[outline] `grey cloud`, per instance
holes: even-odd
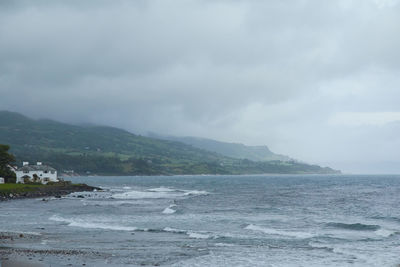
[[[359,129],[328,125],[329,118],[338,112],[400,111],[395,99],[400,99],[399,85],[400,37],[398,25],[400,6],[396,1],[319,1],[315,0],[301,1],[119,1],[2,1],[0,5],[0,93],[4,96],[0,100],[0,109],[19,111],[37,117],[46,117],[75,123],[88,122],[112,125],[139,132],[154,131],[170,134],[203,136],[252,144],[267,144],[281,152],[315,162],[335,161],[343,151],[336,149],[356,141]],[[369,128],[365,130],[378,146],[384,143],[384,133]],[[361,143],[348,160],[363,156]],[[394,151],[400,145],[394,141]]]

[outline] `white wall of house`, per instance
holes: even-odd
[[[1,177],[0,178],[0,184],[4,184],[5,183],[5,179]]]
[[[17,169],[16,174],[16,182],[19,183],[24,183],[24,177],[28,176],[32,181],[35,174],[39,177],[41,182],[44,184],[45,184],[50,181],[52,182],[56,182],[58,181],[57,176],[57,171],[27,171],[29,172],[22,171],[18,171]]]

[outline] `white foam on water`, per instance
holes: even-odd
[[[194,196],[207,195],[210,193],[206,191],[193,190],[191,191],[187,191],[182,195],[187,196]]]
[[[125,192],[120,192],[112,195],[112,198],[121,199],[155,199],[176,198],[181,198],[187,196],[198,196],[207,195],[210,193],[206,191],[192,190],[181,190],[172,188],[162,187],[157,188],[153,188],[145,190],[146,191],[133,190]]]
[[[188,235],[189,238],[198,239],[207,239],[211,238],[211,235],[204,232],[199,232],[193,231],[183,230],[167,227],[166,226],[163,230],[163,231],[168,232],[180,234],[184,234]]]
[[[105,224],[101,223],[80,222],[72,222],[68,225],[82,228],[97,229],[113,230],[122,231],[134,231],[138,229],[135,227],[129,227],[114,225]]]
[[[124,190],[128,190],[132,188],[128,186],[124,186],[123,188]]]
[[[67,219],[65,219],[57,215],[52,215],[49,219],[49,220],[59,222],[67,222]]]
[[[190,238],[199,239],[206,239],[210,238],[210,235],[204,234],[193,232],[189,232],[187,233]]]
[[[93,229],[115,230],[120,231],[135,231],[139,229],[136,227],[130,227],[118,225],[99,222],[92,222],[81,219],[77,219],[65,218],[55,215],[54,215],[49,218],[49,220],[59,222],[67,223],[68,225],[69,226],[82,228]]]
[[[379,229],[375,231],[375,234],[382,237],[389,237],[397,233],[396,232],[396,231],[385,229]]]
[[[145,191],[154,192],[170,192],[181,191],[176,189],[165,187],[160,187],[158,188],[154,188],[148,189]]]
[[[110,192],[102,192],[96,191],[98,192],[75,192],[68,195],[62,198],[75,199],[79,198],[92,199],[105,199],[110,198],[111,195]]]
[[[166,227],[162,230],[166,232],[179,233],[185,233],[188,231],[173,228],[167,227]]]
[[[176,207],[176,206],[177,205],[173,204],[163,210],[162,213],[165,214],[172,214],[176,212],[177,211],[171,208]]]
[[[251,224],[247,226],[243,229],[249,230],[256,231],[271,235],[285,236],[290,237],[299,238],[301,239],[314,237],[314,235],[310,233],[305,232],[291,231],[275,230],[277,229],[263,227],[252,224]]]
[[[174,193],[168,192],[159,192],[141,191],[137,191],[133,190],[135,191],[130,191],[122,193],[118,193],[111,196],[114,198],[119,199],[154,199],[171,198],[175,198],[181,196],[181,194]]]

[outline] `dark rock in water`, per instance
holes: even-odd
[[[61,198],[61,196],[60,195],[56,195],[55,198]]]
[[[82,195],[78,195],[77,198],[84,198],[84,196]]]

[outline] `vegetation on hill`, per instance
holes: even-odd
[[[11,152],[15,155],[18,165],[23,161],[41,161],[56,168],[61,172],[73,170],[80,174],[127,175],[212,174],[301,173],[333,173],[332,169],[290,161],[286,162],[280,161],[256,162],[244,159],[237,159],[201,149],[180,142],[151,138],[133,134],[117,128],[97,126],[78,126],[47,120],[34,120],[17,113],[2,111],[0,115],[0,142],[10,144]]]
[[[10,148],[8,145],[0,144],[0,177],[4,178],[6,183],[15,181],[15,174],[9,167],[11,164],[15,162],[15,159],[13,155],[9,153],[8,152]]]
[[[254,161],[292,161],[292,159],[287,156],[282,155],[274,153],[266,146],[248,146],[243,144],[237,143],[233,143],[223,142],[206,138],[190,137],[163,136],[151,133],[150,132],[149,137],[180,142],[202,149],[218,153],[222,155],[234,158],[241,159],[248,159]]]

